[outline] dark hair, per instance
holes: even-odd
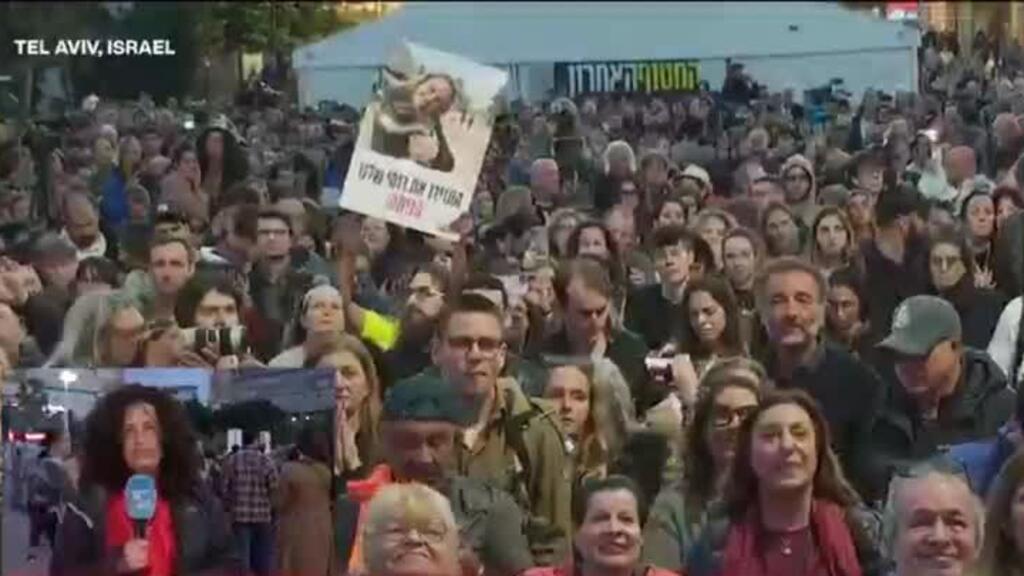
[[[206,151],[206,141],[213,132],[220,132],[223,137],[223,162],[221,191],[229,190],[234,184],[243,180],[248,176],[249,168],[247,159],[233,134],[226,130],[218,128],[214,128],[204,131],[199,137],[196,144],[197,154],[202,176],[205,179],[209,173],[210,161]]]
[[[233,222],[232,229],[233,234],[239,237],[250,241],[255,242],[257,238],[257,223],[260,211],[257,206],[250,204],[242,204],[237,206],[232,219]]]
[[[263,209],[258,212],[257,220],[266,220],[275,219],[285,223],[289,233],[289,236],[293,236],[294,232],[291,218],[286,214],[280,211],[273,209]]]
[[[501,292],[502,306],[508,309],[509,302],[509,298],[502,281],[493,275],[480,272],[475,272],[470,274],[466,281],[463,284],[461,288],[463,295],[468,291],[479,290],[497,291]]]
[[[1015,206],[1019,209],[1024,209],[1024,199],[1019,191],[1012,187],[1006,186],[1000,186],[993,191],[991,195],[994,203],[997,209],[1000,202],[1004,199],[1010,199]],[[964,205],[966,208],[966,201]]]
[[[879,196],[875,207],[876,221],[877,225],[882,227],[891,225],[900,217],[912,215],[916,212],[920,201],[920,195],[911,185],[903,184],[897,187],[884,190]]]
[[[221,272],[205,272],[196,274],[184,284],[176,300],[174,311],[175,320],[180,327],[194,327],[196,323],[195,317],[199,304],[205,296],[211,292],[216,292],[232,297],[240,312],[245,302],[243,293],[229,275]]]
[[[180,165],[181,160],[184,155],[188,153],[192,153],[196,155],[198,161],[198,155],[196,147],[191,141],[184,141],[174,149],[172,160],[172,165],[176,167]],[[205,166],[200,168],[205,170]]]
[[[332,443],[327,429],[321,425],[307,425],[300,432],[297,439],[296,446],[300,453],[313,460],[332,468]]]
[[[683,347],[690,353],[700,357],[709,357],[714,351],[705,348],[693,327],[690,318],[690,303],[693,296],[699,292],[707,292],[722,308],[725,316],[726,324],[719,339],[725,346],[728,356],[740,356],[746,354],[745,345],[742,337],[740,312],[736,297],[732,289],[726,280],[714,275],[705,275],[704,277],[694,280],[687,286],[681,313],[686,315],[685,322],[681,323],[681,331],[680,340]]]
[[[686,469],[686,482],[682,484],[687,511],[694,509],[688,516],[698,519],[713,497],[715,477],[714,461],[706,440],[707,427],[711,421],[715,401],[724,390],[731,388],[742,388],[753,393],[760,403],[763,394],[764,378],[757,383],[737,375],[731,375],[728,367],[717,368],[717,365],[710,369],[701,383],[703,389],[694,408],[692,423],[686,431],[683,439],[688,462]]]
[[[504,318],[495,303],[482,295],[471,293],[464,293],[444,308],[440,316],[436,332],[440,336],[446,333],[451,320],[454,315],[476,313],[489,315],[494,317],[503,330]]]
[[[586,516],[587,510],[593,497],[597,494],[604,492],[623,490],[630,492],[636,500],[641,525],[645,522],[647,514],[647,506],[643,494],[635,481],[624,475],[612,474],[602,478],[593,477],[583,480],[575,492],[572,505],[574,525],[578,527],[582,524]]]
[[[767,411],[781,405],[795,405],[805,411],[813,424],[818,465],[812,480],[812,493],[814,498],[827,500],[846,508],[861,503],[860,498],[846,480],[835,454],[830,447],[830,436],[827,422],[817,402],[801,389],[772,391],[766,393],[757,409],[743,423],[740,428],[730,484],[727,490],[726,502],[730,516],[735,520],[740,520],[752,507],[757,505],[759,480],[751,464],[751,446],[755,425]]]
[[[583,231],[587,229],[599,229],[603,235],[612,261],[617,263],[619,259],[618,247],[609,229],[601,222],[593,220],[586,220],[579,223],[572,232],[569,238],[567,247],[568,251],[567,257],[574,258],[579,257],[580,239]]]
[[[767,251],[773,255],[777,255],[777,248],[769,241],[767,232],[769,217],[776,212],[782,212],[788,215],[788,216],[798,230],[799,242],[802,248],[805,244],[805,238],[800,224],[800,220],[789,206],[781,202],[773,201],[766,206],[761,214],[761,218],[759,224],[761,235],[765,242]]]
[[[169,394],[159,389],[135,384],[130,384],[111,391],[101,398],[87,418],[81,479],[81,486],[98,486],[110,493],[120,493],[132,473],[124,460],[122,431],[126,412],[133,405],[143,403],[153,406],[159,421],[161,456],[157,481],[160,495],[174,503],[190,495],[198,478],[198,464],[193,430],[183,406]]]
[[[759,261],[765,252],[765,248],[759,235],[751,229],[740,226],[728,231],[723,237],[722,246],[724,261],[724,248],[727,241],[733,238],[744,238],[749,242],[754,252],[755,262]]]
[[[442,293],[447,297],[451,289],[452,281],[449,271],[440,265],[431,262],[429,263],[422,263],[414,267],[409,277],[410,280],[418,274],[423,273],[429,275]]]
[[[972,278],[976,271],[977,265],[966,232],[954,227],[944,226],[932,237],[928,239],[927,249],[925,253],[926,257],[930,260],[932,250],[939,245],[950,245],[955,246],[959,249],[961,260],[965,267],[964,278]],[[933,289],[937,289],[932,283],[929,270],[929,285],[932,285]]]
[[[699,236],[683,225],[671,225],[660,228],[654,232],[653,241],[654,248],[663,248],[682,244],[685,248],[691,252],[695,252],[695,245]]]
[[[868,319],[870,306],[867,296],[867,290],[862,276],[855,267],[849,266],[833,271],[828,278],[828,288],[845,287],[851,290],[857,297],[859,304],[859,319],[863,321]]]
[[[118,287],[120,283],[119,273],[119,269],[116,263],[111,260],[104,257],[90,257],[81,261],[78,266],[75,278],[76,282],[84,282],[88,274],[101,282],[105,283],[114,288]]]

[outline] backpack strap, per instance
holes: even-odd
[[[530,493],[529,487],[532,476],[532,463],[526,445],[524,436],[531,420],[542,413],[539,407],[533,402],[529,402],[530,409],[521,413],[513,415],[505,419],[505,434],[507,443],[514,453],[518,461],[517,471],[515,480],[517,484],[525,488],[526,496]],[[510,388],[505,390],[505,398],[506,406],[513,407],[516,397],[514,391]]]

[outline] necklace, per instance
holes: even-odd
[[[790,534],[785,536],[781,536],[780,538],[781,554],[788,557],[788,556],[792,555],[792,543]]]

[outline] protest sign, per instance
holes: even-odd
[[[555,65],[555,84],[557,92],[572,97],[583,94],[608,93],[639,93],[684,92],[698,90],[700,78],[700,67],[696,61],[668,61],[559,63]]]
[[[507,72],[478,64],[458,56],[404,42],[381,74],[381,82],[361,121],[358,138],[340,201],[340,207],[448,239],[456,239],[458,235],[449,228],[461,214],[468,212],[493,127],[496,97],[507,80]]]

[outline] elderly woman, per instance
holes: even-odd
[[[378,429],[382,407],[381,385],[374,359],[366,346],[358,339],[346,334],[338,334],[320,356],[307,360],[307,367],[335,369],[335,473],[346,480],[362,478],[374,463],[379,446]]]
[[[66,317],[62,340],[44,367],[131,367],[138,361],[139,345],[145,330],[145,321],[136,300],[122,291],[108,293],[95,292],[81,296],[72,306]]]
[[[238,568],[228,521],[212,491],[201,481],[195,439],[184,409],[171,395],[154,388],[130,385],[111,392],[100,400],[87,420],[84,451],[77,501],[69,505],[59,529],[51,566],[51,574],[73,576],[88,574],[108,575],[142,573],[152,576],[179,574],[234,574]],[[155,478],[156,492],[155,512],[141,532],[130,517],[124,495],[126,481],[133,475],[146,475]]]
[[[459,531],[449,502],[443,495],[422,484],[412,483],[390,485],[380,490],[369,503],[361,536],[366,545],[364,562],[367,576],[461,576],[465,573],[460,561]]]
[[[274,357],[270,363],[270,368],[301,368],[308,357],[315,355],[337,335],[343,333],[345,326],[344,305],[341,293],[331,285],[320,285],[314,287],[307,292],[301,301],[300,314],[294,325],[293,341],[299,344]]]
[[[683,481],[679,485],[663,488],[655,500],[644,528],[644,546],[643,557],[647,563],[678,571],[685,565],[685,553],[704,524],[709,506],[723,497],[735,455],[738,430],[745,420],[758,406],[767,377],[761,365],[746,358],[735,358],[715,364],[701,380],[700,387],[705,391],[696,404],[692,423],[684,432],[684,452],[686,459]]]
[[[870,540],[872,517],[861,506],[859,497],[843,477],[836,457],[829,446],[827,423],[816,402],[801,390],[768,393],[740,427],[726,498],[724,518],[716,511],[711,514],[700,537],[687,557],[687,573],[696,576],[777,576],[806,575],[857,576],[876,573],[880,559]]]
[[[585,482],[575,499],[574,518],[577,529],[574,539],[572,562],[565,566],[546,568],[536,568],[526,571],[525,576],[670,576],[678,573],[658,568],[646,566],[641,563],[641,550],[643,543],[641,528],[643,523],[644,507],[640,490],[633,481],[626,477],[617,475]]]

